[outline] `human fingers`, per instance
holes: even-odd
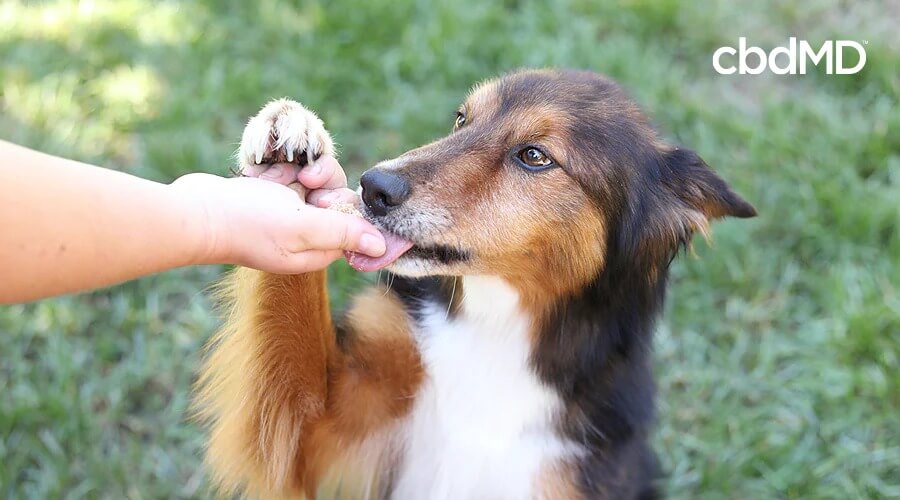
[[[273,181],[283,185],[288,185],[295,182],[299,168],[295,165],[290,163],[275,163],[264,170],[257,176],[261,179]]]
[[[336,260],[343,257],[343,252],[340,250],[322,250],[314,249],[292,255],[285,272],[292,274],[306,273],[323,269]]]
[[[337,189],[319,189],[311,191],[306,198],[307,203],[320,208],[326,208],[336,203],[347,203],[356,205],[359,201],[359,197],[357,193],[347,188],[341,188]]]
[[[385,251],[385,241],[378,229],[360,217],[322,208],[309,207],[303,214],[305,226],[301,236],[309,249],[331,250],[340,249],[361,252],[374,257],[382,256]]]
[[[326,155],[321,157],[312,164],[301,169],[297,175],[297,179],[306,187],[312,189],[332,189],[343,188],[347,186],[347,180],[346,175],[334,156]]]

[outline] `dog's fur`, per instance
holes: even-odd
[[[215,483],[226,492],[240,491],[265,498],[337,493],[350,498],[654,498],[656,463],[647,441],[654,416],[650,347],[654,321],[662,307],[669,265],[676,254],[715,217],[752,217],[756,210],[732,191],[693,151],[664,144],[638,109],[613,82],[590,72],[545,70],[517,72],[475,87],[460,110],[460,126],[446,137],[373,167],[409,183],[410,196],[381,215],[364,206],[364,215],[382,229],[414,241],[416,246],[391,266],[379,285],[359,294],[338,327],[331,322],[324,271],[285,277],[240,268],[226,282],[230,309],[199,382],[200,404],[212,427],[207,458]],[[245,136],[270,138],[241,146],[242,163],[302,157],[306,147],[316,154],[331,150],[331,141],[316,117],[295,103],[278,100],[249,123]],[[556,162],[551,168],[535,171],[524,168],[518,153],[525,146],[537,146]]]

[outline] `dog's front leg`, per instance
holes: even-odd
[[[324,414],[327,395],[329,355],[334,351],[335,338],[329,310],[324,271],[290,276],[269,274],[249,269],[238,269],[223,282],[224,303],[229,307],[225,323],[213,342],[212,351],[199,379],[200,411],[213,425],[206,457],[216,484],[226,492],[239,490],[265,497],[309,493],[316,485],[304,480],[309,459],[302,445],[314,424]],[[332,154],[333,146],[329,135],[318,118],[297,102],[283,99],[270,103],[247,123],[239,152],[239,165],[242,172],[279,162],[290,162],[303,166],[324,154]]]
[[[224,290],[230,309],[226,322],[216,339],[199,382],[202,412],[213,422],[206,458],[215,482],[225,491],[241,490],[267,497],[276,494],[299,494],[316,485],[304,483],[307,452],[301,447],[310,428],[324,413],[327,395],[328,357],[334,346],[334,333],[328,308],[324,271],[292,276],[275,275],[247,269],[238,269],[226,281]]]

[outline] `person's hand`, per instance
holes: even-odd
[[[321,269],[343,255],[342,250],[351,250],[379,257],[385,250],[384,239],[376,228],[359,217],[321,208],[335,201],[356,202],[356,194],[346,188],[346,177],[333,157],[323,157],[299,174],[295,165],[277,164],[265,170],[242,172],[247,177],[229,179],[207,174],[188,174],[175,181],[170,187],[205,214],[205,260],[210,262],[233,263],[271,272],[293,274]],[[306,198],[315,205],[305,203],[297,193],[302,191],[300,184],[311,190]]]
[[[317,207],[326,208],[335,203],[348,203],[356,205],[360,202],[356,192],[347,188],[347,177],[341,166],[333,156],[326,155],[321,157],[310,166],[300,169],[296,165],[284,163],[272,166],[264,165],[253,165],[245,167],[240,174],[247,177],[257,177],[287,185],[304,194],[308,203]],[[303,189],[298,190],[297,182]]]

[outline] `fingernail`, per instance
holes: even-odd
[[[386,250],[383,237],[374,235],[369,233],[363,233],[360,239],[359,246],[359,251],[370,256],[377,257],[383,255]]]
[[[319,175],[322,171],[322,167],[321,167],[318,162],[314,163],[308,167],[309,174],[315,176]]]
[[[260,176],[261,178],[272,179],[279,179],[282,174],[282,167],[279,165],[275,165],[263,172]]]

